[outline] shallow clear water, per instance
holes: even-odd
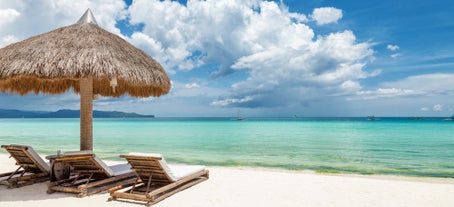
[[[120,159],[118,155],[133,152],[150,152],[163,154],[169,162],[227,166],[253,166],[329,172],[370,174],[388,174],[441,177],[454,177],[454,122],[436,118],[429,118],[422,120],[413,120],[406,118],[384,118],[378,121],[368,121],[363,118],[260,118],[235,121],[228,118],[157,118],[153,119],[94,119],[94,152],[103,159]],[[72,151],[79,149],[79,119],[0,119],[0,144],[25,144],[33,146],[40,154],[54,154],[57,150]],[[0,153],[7,153],[3,149]]]

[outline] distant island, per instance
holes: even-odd
[[[0,118],[80,118],[80,110],[71,110],[67,109],[59,110],[54,112],[46,111],[26,111],[6,109],[0,109]],[[115,111],[101,111],[93,110],[93,118],[154,118],[154,115],[145,115],[134,113],[130,113]]]

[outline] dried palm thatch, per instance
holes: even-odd
[[[79,90],[79,80],[82,78],[93,77],[93,93],[108,96],[118,97],[124,94],[128,94],[134,97],[141,97],[158,96],[168,93],[170,86],[170,81],[161,65],[142,51],[133,46],[120,37],[106,31],[93,22],[80,21],[75,24],[57,29],[10,45],[0,49],[0,90],[4,92],[24,94],[31,92],[38,93],[61,94],[72,88],[77,94]],[[110,82],[114,77],[117,81],[117,85],[114,90]]]

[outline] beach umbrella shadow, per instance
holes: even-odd
[[[92,13],[89,8],[77,23],[50,31],[7,46],[0,50],[0,91],[4,93],[17,93],[22,95],[29,93],[36,93],[59,94],[64,93],[71,89],[76,93],[80,94],[80,150],[93,150],[92,123],[92,103],[94,95],[117,97],[127,94],[133,97],[141,97],[160,96],[169,92],[171,86],[171,82],[162,66],[156,61],[141,50],[135,47],[120,37],[105,30],[98,26]]]

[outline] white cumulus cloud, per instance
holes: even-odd
[[[400,47],[397,45],[387,45],[387,49],[393,51],[395,51],[399,49]]]
[[[392,98],[406,96],[411,96],[422,95],[426,93],[423,91],[407,89],[393,88],[380,88],[376,90],[362,91],[357,92],[357,96],[358,95],[364,99],[369,99],[388,98]]]
[[[59,1],[37,0],[32,1],[22,0],[17,0],[13,1],[7,0],[0,0],[0,39],[2,44],[10,44],[12,40],[16,41],[25,39],[57,28],[75,23],[89,7],[92,10],[99,25],[105,29],[116,34],[120,34],[120,30],[115,27],[118,19],[125,18],[126,13],[125,9],[126,5],[124,1],[116,0],[105,0],[93,1],[89,0],[67,1]]]
[[[358,41],[351,30],[340,31],[325,35],[315,36],[313,29],[305,23],[307,19],[304,14],[292,13],[284,6],[274,2],[255,0],[246,1],[234,0],[225,0],[189,1],[184,5],[177,2],[151,0],[149,1],[134,1],[129,10],[131,23],[144,25],[143,30],[135,32],[130,38],[131,42],[143,49],[158,60],[168,71],[191,70],[205,65],[214,64],[218,65],[218,70],[212,73],[212,77],[222,77],[240,71],[246,71],[249,77],[232,84],[231,91],[219,95],[219,99],[213,101],[213,105],[226,106],[245,105],[249,102],[255,106],[269,105],[276,106],[284,106],[293,101],[301,102],[300,97],[305,93],[311,93],[314,97],[324,93],[315,91],[328,91],[335,94],[341,91],[361,88],[357,80],[377,75],[378,71],[368,72],[362,70],[372,56],[372,43]],[[358,84],[349,88],[340,86],[348,80]],[[327,9],[331,12],[342,11],[334,9]]]
[[[443,111],[443,105],[441,104],[437,104],[432,107],[433,111],[440,112],[438,111]]]
[[[350,30],[331,34],[325,37],[319,36],[315,41],[308,38],[304,44],[297,49],[288,47],[280,48],[274,47],[264,51],[240,58],[232,67],[236,69],[246,69],[250,72],[250,77],[233,85],[232,89],[235,93],[237,98],[245,97],[254,94],[260,94],[255,100],[263,99],[261,101],[254,102],[254,106],[261,106],[268,105],[272,106],[300,102],[309,99],[347,92],[351,92],[360,89],[361,87],[357,80],[366,78],[377,75],[379,72],[375,71],[371,73],[365,72],[363,69],[367,60],[372,54],[369,43],[356,43],[356,39],[354,35]]]
[[[189,84],[185,84],[185,88],[191,89],[192,88],[198,88],[201,86],[199,84],[195,83],[191,83]]]
[[[358,41],[353,31],[346,29],[316,36],[314,30],[307,22],[316,21],[318,25],[334,23],[342,18],[342,10],[333,7],[317,8],[309,15],[289,11],[287,7],[281,2],[257,0],[190,0],[184,5],[176,1],[142,0],[133,1],[128,9],[123,1],[113,0],[48,1],[44,0],[28,1],[16,1],[0,0],[0,10],[17,11],[20,15],[6,24],[15,26],[0,29],[0,44],[5,44],[76,22],[87,8],[91,8],[99,25],[116,34],[121,34],[116,26],[118,20],[125,20],[129,23],[141,25],[140,30],[136,30],[126,39],[146,52],[160,62],[171,76],[182,70],[208,70],[213,78],[222,78],[233,73],[241,73],[243,78],[235,78],[228,89],[211,87],[202,81],[196,83],[178,82],[172,85],[172,89],[168,97],[197,97],[212,98],[212,106],[284,107],[294,104],[304,104],[311,100],[316,100],[322,97],[356,92],[362,90],[360,80],[378,75],[380,71],[366,71],[365,67],[373,57],[372,43]]]
[[[12,35],[5,35],[7,36],[3,36],[0,40],[0,48],[4,47],[5,46],[13,43],[18,41],[19,39],[16,37]]]
[[[396,58],[402,56],[402,54],[398,53],[394,53],[396,54],[391,54],[390,57],[392,58]]]
[[[287,7],[282,3],[258,0],[209,0],[203,1],[193,0],[184,5],[174,1],[148,0],[150,1],[134,1],[128,10],[131,24],[143,24],[143,30],[137,31],[129,37],[131,42],[143,49],[160,62],[171,74],[181,70],[193,70],[203,66],[215,64],[218,70],[210,72],[212,77],[220,78],[239,71],[247,73],[248,77],[233,83],[230,91],[225,91],[211,104],[218,106],[247,106],[251,107],[270,106],[285,106],[326,95],[350,93],[362,89],[358,80],[378,75],[379,71],[365,72],[364,67],[373,57],[372,42],[357,42],[354,32],[349,30],[339,31],[324,35],[315,36],[314,31],[307,23],[309,21],[305,14],[289,12]],[[332,7],[316,8],[310,17],[320,24],[327,24],[336,22],[342,18],[342,10]],[[175,94],[182,94],[187,88],[175,90]],[[193,95],[196,91],[185,91]],[[215,90],[208,91],[219,92]]]
[[[341,84],[341,88],[347,91],[357,91],[361,90],[362,87],[361,86],[358,82],[350,81],[352,80],[349,80],[345,81],[345,82]]]
[[[410,76],[393,82],[388,82],[382,83],[382,87],[389,88],[402,88],[416,90],[424,91],[427,96],[439,95],[443,94],[448,95],[454,95],[454,90],[452,87],[452,83],[454,79],[454,73],[434,73],[432,74],[427,74]]]
[[[317,25],[323,25],[333,23],[337,23],[339,19],[343,18],[343,14],[342,10],[332,7],[321,7],[323,8],[318,8],[314,9],[312,14],[311,17],[316,21]]]
[[[454,103],[451,97],[454,97],[454,90],[451,85],[454,78],[454,74],[450,73],[433,73],[435,74],[414,75],[391,82],[386,82],[379,84],[379,88],[374,90],[360,90],[355,93],[348,96],[347,100],[355,100],[362,99],[366,100],[379,99],[399,99],[401,103],[404,98],[412,104],[416,100],[421,104],[426,104],[419,111],[439,111],[443,109],[443,105],[441,103],[431,107],[426,106],[435,100],[449,104]]]
[[[205,64],[210,64],[214,63],[219,65],[219,70],[213,76],[221,76],[234,72],[230,67],[238,58],[260,52],[279,45],[286,47],[298,47],[305,43],[307,38],[313,38],[313,32],[306,25],[294,22],[300,22],[306,20],[304,15],[289,12],[274,2],[254,0],[245,1],[237,0],[225,0],[189,1],[184,5],[177,2],[152,0],[148,1],[135,1],[129,8],[131,24],[144,24],[143,31],[139,31],[131,36],[131,42],[137,43],[160,62],[173,69],[190,70]],[[154,42],[152,45],[146,42]]]
[[[17,10],[9,8],[7,9],[0,9],[0,26],[2,26],[2,27],[8,23],[14,22],[15,19],[20,16],[20,14]]]
[[[245,103],[253,100],[253,97],[251,96],[247,96],[245,97],[240,99],[232,98],[226,99],[215,101],[212,102],[211,105],[216,106],[227,106],[233,104]]]
[[[424,112],[431,110],[427,107],[423,107],[419,110],[424,111],[426,111]]]

